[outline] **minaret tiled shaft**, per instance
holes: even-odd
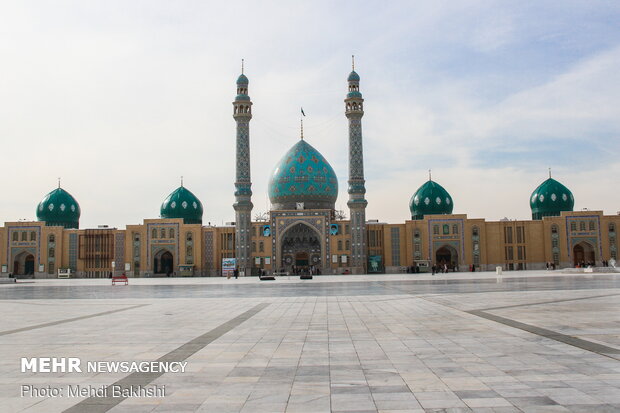
[[[252,264],[251,255],[251,214],[253,206],[251,199],[250,152],[249,139],[249,123],[252,117],[251,110],[252,103],[248,94],[248,78],[242,73],[237,80],[237,95],[233,104],[234,109],[233,116],[236,122],[236,166],[235,199],[234,207],[236,215],[236,255],[238,268],[248,275]]]
[[[348,78],[348,92],[345,102],[345,114],[349,121],[349,173],[348,188],[349,198],[348,205],[350,210],[351,256],[351,266],[365,272],[367,257],[367,242],[365,210],[367,205],[363,163],[362,123],[363,111],[363,100],[362,95],[359,91],[359,75],[353,70]]]

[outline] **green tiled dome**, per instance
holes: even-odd
[[[238,77],[237,82],[237,84],[240,85],[248,85],[249,83],[249,81],[247,77],[243,74],[242,74]]]
[[[322,154],[304,140],[300,140],[287,152],[274,169],[268,185],[269,196],[274,209],[279,210],[296,208],[298,202],[304,202],[304,209],[334,209],[338,193],[338,182],[335,172]]]
[[[562,211],[573,211],[574,203],[574,198],[572,193],[569,189],[559,182],[551,178],[549,178],[541,184],[535,189],[530,198],[530,205],[532,213],[532,219],[539,220],[546,216],[559,216]]]
[[[73,196],[63,189],[59,187],[46,195],[38,205],[36,213],[38,221],[44,221],[47,226],[62,226],[66,228],[71,228],[75,229],[79,228],[79,220],[81,213],[80,206]]]
[[[429,180],[420,187],[413,195],[410,200],[409,206],[413,220],[423,219],[425,215],[442,214],[451,214],[453,210],[453,200],[447,191],[439,184],[431,180]]]
[[[354,71],[352,71],[349,75],[347,80],[350,81],[360,81],[360,76]]]
[[[165,199],[161,205],[160,214],[161,218],[182,218],[185,224],[202,224],[203,207],[199,199],[190,191],[181,185]]]

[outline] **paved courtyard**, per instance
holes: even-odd
[[[0,285],[0,411],[15,412],[331,412],[620,412],[620,273],[569,274],[542,271],[510,272],[499,277],[492,273],[463,273],[434,275],[321,276],[305,282],[293,277],[261,282],[255,278],[131,279],[129,286],[111,286],[109,280],[40,280]],[[187,362],[185,373],[21,372],[21,357],[75,357],[87,361],[138,361]],[[105,388],[164,388],[164,397],[68,397],[68,387]],[[61,397],[38,397],[23,393],[23,387],[61,389]]]

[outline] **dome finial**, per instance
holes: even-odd
[[[301,130],[301,140],[304,140],[303,129],[303,119],[299,120],[301,121],[301,127],[300,132]]]
[[[242,57],[241,73],[244,74],[244,60]]]
[[[352,69],[354,72],[355,68],[355,64],[354,55],[352,55]]]
[[[181,187],[183,187],[183,176],[181,176],[180,179]]]
[[[61,179],[62,178],[58,177],[58,188],[61,188]]]
[[[549,178],[553,177],[551,175],[551,168],[550,167],[548,168],[549,174]]]
[[[431,181],[432,180],[431,175],[431,169],[428,170],[429,176],[429,181]]]

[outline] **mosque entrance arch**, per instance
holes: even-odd
[[[154,256],[153,269],[154,274],[164,274],[169,275],[173,273],[174,265],[174,258],[171,252],[165,249],[162,249]]]
[[[447,265],[449,269],[453,269],[454,267],[458,266],[458,254],[455,248],[448,245],[444,245],[436,250],[435,257],[435,261],[436,265],[441,265],[439,266]]]
[[[575,266],[580,265],[582,266],[593,265],[595,264],[595,253],[594,248],[589,242],[583,241],[573,246],[573,258]]]
[[[35,260],[33,254],[26,251],[24,251],[15,256],[13,264],[13,273],[16,275],[34,275],[35,267]]]
[[[318,232],[305,223],[301,223],[294,224],[283,234],[281,244],[281,267],[288,271],[294,271],[298,273],[307,273],[313,268],[323,268],[322,255],[321,238]]]

